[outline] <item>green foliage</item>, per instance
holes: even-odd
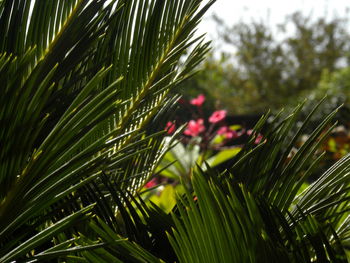
[[[148,262],[158,262],[156,258],[150,257],[149,252],[140,250],[138,245],[151,236],[156,243],[159,239],[154,234],[154,221],[158,222],[158,228],[162,234],[167,233],[168,239],[163,241],[169,254],[176,253],[170,257],[161,257],[167,262],[347,262],[346,250],[349,246],[350,235],[349,212],[350,156],[347,155],[323,173],[312,183],[306,183],[321,159],[315,154],[318,147],[329,130],[328,128],[336,111],[327,116],[300,149],[293,154],[291,147],[309,123],[311,115],[305,121],[297,133],[293,132],[297,117],[301,110],[301,105],[290,116],[277,118],[270,123],[266,123],[267,115],[256,125],[256,131],[265,130],[265,141],[257,146],[254,142],[254,137],[234,159],[230,171],[219,173],[209,167],[204,171],[199,168],[191,178],[193,188],[187,189],[185,194],[178,195],[178,203],[171,213],[171,218],[154,205],[146,206],[141,199],[133,199],[134,205],[127,203],[127,213],[122,213],[125,224],[132,224],[136,228],[147,229],[147,233],[135,229],[132,233],[142,233],[136,240],[137,244],[130,245],[128,255],[138,249],[141,260],[147,257]],[[154,254],[161,252],[153,250]],[[113,231],[106,227],[106,231]],[[119,247],[126,247],[121,243]]]
[[[334,237],[329,233],[334,233],[331,225],[327,223],[322,223],[309,213],[301,218],[295,218],[290,215],[283,215],[277,208],[266,203],[264,199],[250,192],[242,185],[236,185],[228,180],[221,182],[212,177],[208,180],[202,175],[196,175],[193,180],[197,202],[192,199],[189,193],[186,200],[182,199],[180,209],[181,219],[174,217],[176,228],[175,236],[170,238],[180,262],[308,262],[315,260],[322,262],[346,262],[345,252],[339,243],[339,237]]]
[[[335,135],[340,131],[347,132],[349,116],[350,116],[349,105],[350,88],[349,86],[350,74],[349,67],[345,67],[340,69],[333,72],[327,71],[329,70],[324,70],[322,74],[321,79],[316,88],[309,91],[305,91],[301,93],[301,97],[304,97],[308,99],[308,103],[303,109],[303,114],[302,118],[307,115],[309,111],[313,108],[313,106],[327,94],[327,98],[325,102],[312,118],[312,122],[315,124],[310,127],[314,126],[323,119],[324,116],[330,112],[338,105],[345,104],[338,113],[336,117],[339,122],[338,132],[335,132],[334,137],[343,137],[343,139],[348,136],[345,134]],[[339,142],[338,147],[343,148],[341,145],[345,143]]]
[[[218,173],[211,168],[201,169],[190,178],[193,188],[178,197],[178,202],[169,215],[155,204],[147,204],[138,194],[139,190],[153,174],[162,157],[173,145],[164,139],[164,128],[169,112],[173,111],[177,97],[168,96],[170,90],[189,77],[208,49],[208,44],[202,42],[202,38],[193,39],[193,33],[203,14],[214,1],[202,6],[200,0],[166,1],[161,0],[135,1],[80,0],[48,1],[2,0],[0,5],[0,76],[2,87],[0,118],[1,126],[0,143],[0,262],[9,262],[274,262],[346,262],[345,248],[349,247],[350,234],[349,211],[350,156],[345,156],[308,186],[307,179],[320,161],[320,157],[314,158],[318,147],[330,131],[335,112],[327,115],[297,152],[293,154],[293,145],[301,135],[311,117],[307,117],[295,135],[292,130],[302,106],[285,118],[276,117],[272,123],[266,123],[267,116],[260,120],[246,145],[230,162],[230,171]],[[263,143],[254,144],[260,132],[264,135]],[[193,46],[192,53],[182,59],[189,46]]]
[[[322,93],[326,93],[333,97],[336,103],[342,103],[349,104],[350,89],[349,85],[350,77],[350,67],[346,67],[331,73],[328,71],[323,72],[321,81],[319,82],[318,89],[315,90],[313,94],[311,94],[315,99],[319,99]]]
[[[309,185],[306,182],[321,159],[314,155],[318,147],[328,132],[324,132],[335,112],[329,115],[325,119],[296,153],[291,153],[294,142],[302,133],[310,119],[308,117],[296,134],[290,134],[301,109],[299,106],[293,114],[281,120],[275,119],[264,132],[266,139],[262,144],[255,146],[252,140],[236,157],[229,172],[218,174],[210,168],[207,172],[199,171],[192,180],[194,190],[181,197],[177,215],[173,215],[176,227],[173,235],[168,235],[180,262],[343,262],[347,262],[345,251],[349,241],[349,165],[350,157],[347,155],[322,174],[317,180]],[[263,121],[256,126],[257,131],[264,126]]]
[[[249,142],[232,161],[229,171],[220,173],[209,167],[204,171],[198,167],[191,177],[191,188],[187,188],[186,193],[178,195],[178,203],[171,213],[172,220],[167,219],[165,225],[160,225],[161,229],[168,229],[167,234],[171,245],[168,249],[177,255],[173,261],[180,262],[347,262],[346,252],[349,247],[350,233],[349,215],[350,155],[345,156],[326,171],[318,175],[315,181],[308,183],[324,154],[317,155],[317,150],[332,129],[332,120],[337,110],[326,116],[301,147],[295,151],[294,144],[306,129],[316,108],[310,114],[296,132],[294,132],[297,118],[303,108],[301,104],[293,113],[285,117],[278,116],[271,122],[267,124],[268,115],[264,116],[257,125]],[[264,130],[264,141],[256,146],[255,138],[260,130]]]
[[[185,145],[180,142],[176,142],[176,145],[169,150],[164,156],[157,168],[157,170],[161,176],[164,176],[177,181],[181,180],[181,179],[189,185],[191,176],[197,165],[199,165],[204,171],[206,168],[206,164],[208,164],[213,168],[233,158],[242,148],[236,147],[220,150],[214,154],[210,151],[201,152],[200,146],[194,142]],[[201,139],[197,137],[196,139]]]
[[[203,14],[213,2],[201,7],[201,0],[168,1],[158,0],[141,1],[108,0],[86,0],[48,1],[6,0],[0,2],[0,79],[2,86],[0,117],[1,128],[0,137],[0,262],[40,260],[58,258],[68,261],[109,262],[116,260],[117,256],[106,252],[105,247],[111,247],[117,240],[129,249],[130,244],[121,237],[105,233],[103,220],[110,222],[116,208],[116,203],[111,192],[115,190],[112,186],[134,194],[152,174],[160,159],[170,145],[163,141],[163,123],[177,98],[168,96],[169,91],[187,78],[202,59],[208,48],[202,37],[194,37],[194,31]],[[143,250],[137,246],[132,246],[135,257]],[[147,262],[153,256],[145,256]],[[104,238],[106,243],[100,242],[100,238]]]

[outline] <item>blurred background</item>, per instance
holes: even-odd
[[[195,77],[184,83],[181,92],[185,99],[189,100],[201,93],[205,94],[207,111],[226,109],[229,115],[259,115],[269,110],[276,111],[282,108],[294,107],[301,101],[308,97],[311,104],[328,94],[327,103],[322,107],[326,110],[342,103],[347,103],[350,83],[350,50],[349,3],[344,0],[322,1],[309,0],[289,1],[268,1],[250,0],[244,1],[218,0],[204,19],[199,31],[207,32],[207,39],[212,41],[212,49],[210,55],[202,65],[202,70]]]
[[[301,147],[327,115],[340,105],[344,105],[336,115],[337,124],[330,136],[320,142],[320,147],[313,158],[318,158],[321,154],[326,153],[312,175],[312,181],[337,160],[350,152],[350,24],[350,3],[344,0],[320,1],[311,0],[281,1],[272,1],[248,0],[244,1],[217,0],[200,25],[198,34],[206,34],[206,39],[211,42],[211,51],[201,65],[197,74],[182,83],[179,91],[183,97],[179,100],[178,110],[166,127],[167,133],[172,134],[177,126],[185,125],[185,129],[176,146],[166,154],[158,170],[161,177],[156,178],[146,187],[152,187],[160,183],[166,185],[161,195],[160,190],[150,199],[168,211],[176,201],[171,196],[181,177],[189,186],[192,173],[198,166],[206,170],[205,162],[221,172],[230,168],[232,159],[249,140],[257,145],[265,141],[266,130],[252,130],[260,117],[270,110],[272,118],[283,109],[282,116],[289,114],[300,103],[306,101],[290,134],[295,134],[314,107],[327,95],[324,101],[313,115],[291,152],[291,156]],[[268,129],[271,121],[264,127]],[[173,166],[174,160],[179,160]]]

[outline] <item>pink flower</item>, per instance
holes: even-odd
[[[222,126],[222,127],[218,129],[217,133],[218,135],[222,135],[227,139],[233,139],[239,137],[238,133],[234,130],[232,130],[228,127],[226,126]]]
[[[255,144],[259,144],[263,138],[264,137],[260,134],[259,133],[255,140]]]
[[[205,130],[204,121],[204,120],[200,118],[201,119],[195,120],[190,120],[185,131],[184,132],[185,135],[194,136],[196,136]]]
[[[255,141],[254,143],[256,144],[259,144],[263,138],[263,137],[260,133],[256,136]],[[253,132],[255,132],[251,129],[246,132],[248,136],[251,136],[253,134],[254,136]]]
[[[168,134],[172,134],[174,132],[176,128],[175,123],[168,121],[170,122],[167,122],[165,129],[166,130]]]
[[[249,137],[253,132],[253,130],[251,129],[246,132]]]
[[[213,112],[213,113],[209,118],[209,122],[212,123],[217,123],[224,119],[226,116],[226,110],[220,110]]]
[[[220,127],[217,131],[218,136],[219,135],[222,135],[225,134],[229,129],[230,131],[229,127],[225,126]]]
[[[205,99],[205,96],[202,94],[199,95],[195,98],[190,101],[190,104],[200,107],[204,103]]]

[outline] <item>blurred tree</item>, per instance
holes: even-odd
[[[304,109],[301,115],[305,117],[308,114],[307,111],[312,109],[313,105],[315,105],[325,94],[329,95],[326,101],[322,106],[318,113],[314,114],[312,118],[311,123],[315,124],[323,119],[324,114],[328,114],[333,109],[339,105],[344,104],[344,105],[338,112],[336,117],[339,124],[344,126],[350,129],[350,107],[349,103],[350,95],[350,67],[346,67],[335,71],[331,73],[327,70],[323,71],[321,78],[316,88],[310,92],[304,91],[301,95],[301,97],[308,97],[308,103]]]
[[[193,86],[198,91],[206,93],[208,100],[212,100],[211,106],[223,107],[233,114],[242,113],[259,113],[270,109],[275,110],[295,103],[318,86],[325,70],[329,74],[349,65],[350,35],[347,29],[348,21],[344,18],[335,18],[329,21],[324,18],[313,20],[299,13],[295,13],[286,19],[284,23],[274,28],[269,27],[265,22],[239,23],[230,27],[217,17],[213,17],[218,25],[219,34],[224,43],[233,47],[237,51],[233,54],[221,52],[219,59],[215,52],[203,64],[204,69],[189,82],[183,84],[186,88],[184,92],[185,97],[193,96]]]

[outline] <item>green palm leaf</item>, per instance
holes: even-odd
[[[0,153],[0,256],[4,262],[31,257],[37,253],[45,253],[39,247],[56,236],[57,255],[64,254],[58,246],[80,234],[71,228],[80,221],[70,218],[69,224],[55,228],[57,223],[75,213],[88,213],[83,209],[97,200],[83,200],[77,193],[86,186],[99,179],[103,173],[113,182],[133,193],[150,177],[162,155],[170,145],[163,142],[163,126],[147,128],[150,123],[159,125],[174,105],[174,99],[169,98],[168,92],[193,73],[194,68],[203,58],[209,44],[201,42],[203,37],[194,38],[194,31],[203,14],[214,1],[200,8],[200,0],[172,1],[151,0],[147,1],[115,1],[99,0],[87,1],[73,0],[63,1],[7,0],[0,3],[0,66],[0,78],[3,82],[0,115],[1,130],[0,135],[1,148]],[[23,234],[28,230],[38,232],[35,247],[26,245],[32,234]],[[41,234],[50,226],[55,230],[43,239]],[[86,248],[94,249],[96,238],[91,238]],[[195,47],[185,60],[180,60],[190,47]],[[72,232],[64,235],[58,234],[68,229]],[[108,193],[108,188],[102,188],[103,194]]]
[[[188,192],[186,197],[180,198],[179,215],[173,215],[175,223],[174,232],[168,236],[178,258],[178,262],[313,262],[347,262],[342,238],[338,236],[331,223],[321,221],[310,214],[302,214],[302,218],[296,218],[289,214],[284,216],[277,207],[271,205],[263,198],[250,193],[242,184],[233,184],[228,180],[219,181],[215,173],[211,174],[195,174],[193,181],[194,194]],[[328,234],[333,233],[331,238]]]

